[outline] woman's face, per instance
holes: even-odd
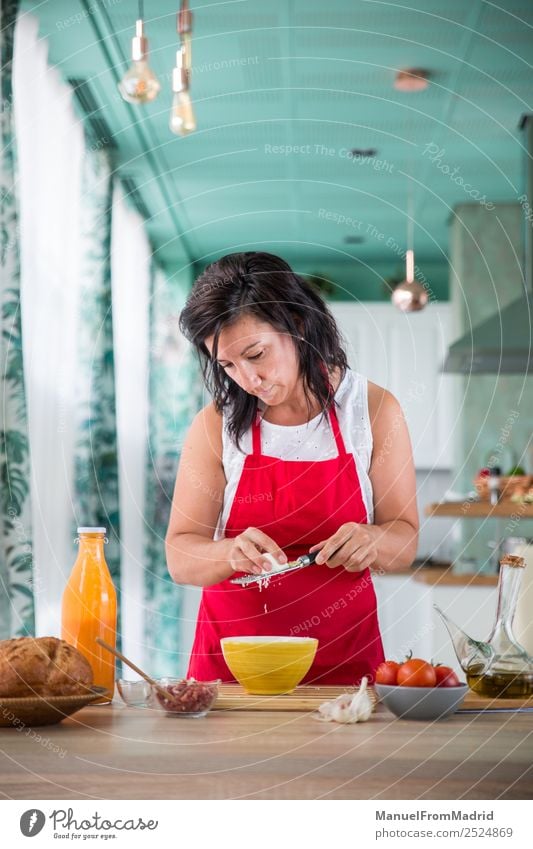
[[[223,328],[219,336],[217,356],[218,363],[226,371],[227,375],[249,394],[257,396],[269,406],[274,406],[289,400],[294,394],[299,381],[299,363],[295,343],[289,334],[277,331],[269,324],[249,315],[244,315],[234,323]],[[206,346],[212,355],[214,336],[205,339]]]

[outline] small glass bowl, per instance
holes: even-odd
[[[123,701],[129,706],[146,708],[150,706],[151,694],[151,685],[142,679],[137,680],[117,679],[117,689]]]
[[[215,703],[217,699],[219,686],[221,679],[207,682],[198,681],[193,678],[186,679],[182,678],[165,677],[159,679],[155,679],[160,686],[170,690],[170,697],[167,702],[153,686],[149,705],[163,711],[167,716],[180,717],[201,717],[206,715]]]

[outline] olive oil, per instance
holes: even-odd
[[[470,688],[478,695],[494,698],[527,698],[533,695],[533,673],[526,673],[490,671],[484,674],[473,670],[467,672],[467,681]]]

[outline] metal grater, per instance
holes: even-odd
[[[282,569],[270,572],[266,571],[262,574],[258,575],[246,575],[241,577],[230,579],[230,583],[242,586],[247,586],[253,584],[258,584],[268,578],[273,578],[293,572],[314,564],[319,551],[309,554],[303,555],[295,560],[290,562]]]

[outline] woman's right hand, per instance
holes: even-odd
[[[257,528],[250,527],[231,540],[232,544],[228,556],[229,562],[233,571],[259,575],[272,570],[272,566],[265,554],[271,555],[281,564],[287,563],[287,558],[285,554],[273,540]]]

